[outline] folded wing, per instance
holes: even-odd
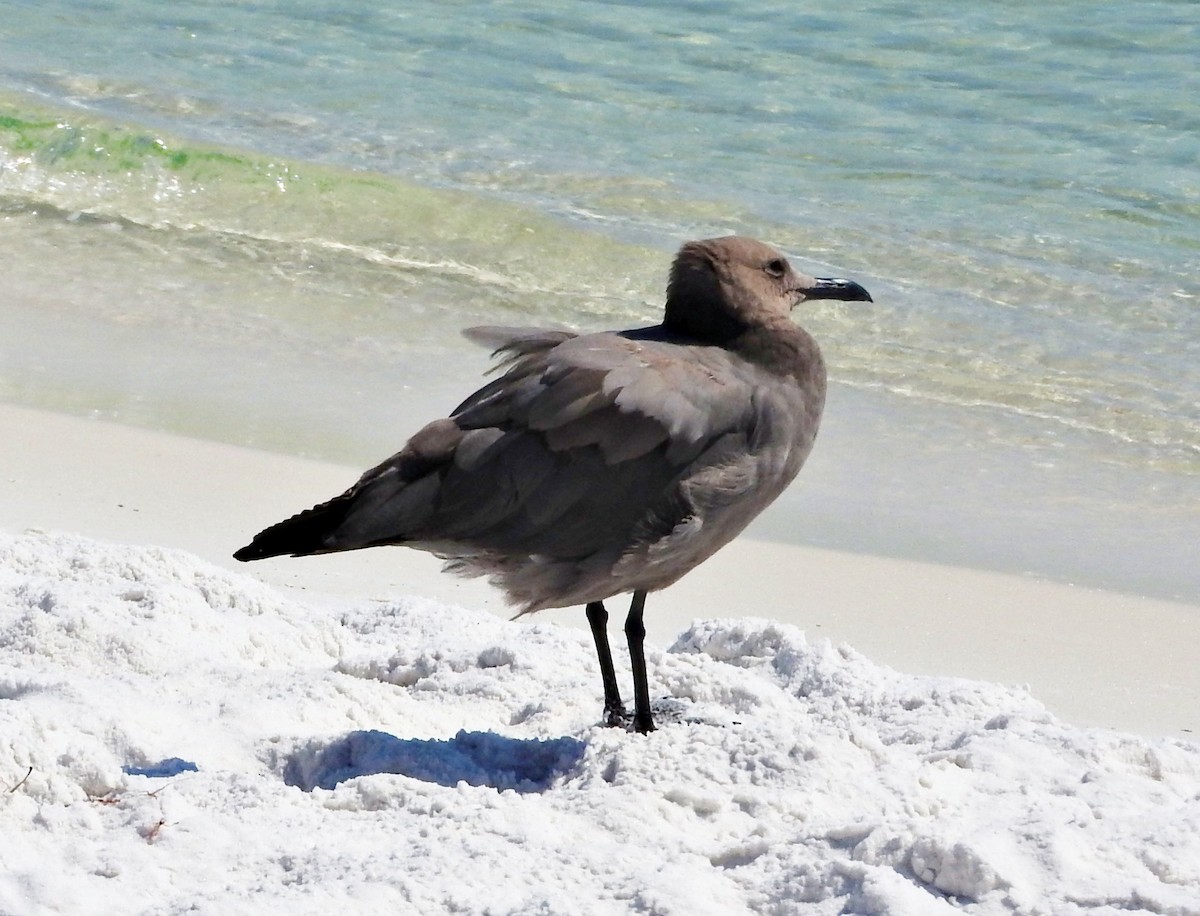
[[[343,495],[262,533],[247,550],[262,542],[271,554],[330,552],[398,542],[459,558],[473,553],[534,554],[573,561],[604,552],[615,555],[670,533],[694,512],[688,482],[703,475],[727,480],[730,499],[753,483],[743,468],[763,416],[755,377],[717,347],[687,346],[613,333],[578,336],[562,331],[487,328],[468,331],[470,338],[493,346],[505,373],[466,399],[447,419],[433,422],[416,434],[401,452],[371,470]]]

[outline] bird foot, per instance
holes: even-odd
[[[614,707],[606,706],[603,713],[603,723],[605,727],[627,727],[629,722],[630,716],[623,705]]]
[[[633,731],[639,734],[645,734],[657,730],[651,715],[639,716],[635,715],[633,718]]]
[[[641,716],[636,713],[630,713],[624,706],[616,707],[606,707],[603,714],[603,723],[605,727],[619,727],[640,734],[646,734],[656,730],[653,715],[656,706],[652,705],[652,712]]]

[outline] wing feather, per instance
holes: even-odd
[[[468,337],[493,347],[505,372],[466,399],[449,419],[426,427],[400,454],[367,474],[353,490],[350,509],[334,540],[344,545],[403,541],[418,546],[447,545],[445,552],[478,550],[577,559],[647,543],[680,529],[697,510],[695,481],[704,480],[701,490],[717,503],[754,484],[738,469],[756,420],[753,371],[718,349],[606,333],[579,336],[563,331],[487,328],[468,331]]]

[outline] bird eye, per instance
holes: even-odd
[[[787,269],[787,262],[781,258],[776,258],[767,262],[764,266],[765,271],[771,276],[775,278],[782,278]]]

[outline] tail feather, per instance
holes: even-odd
[[[327,545],[327,538],[337,530],[345,519],[351,501],[346,494],[307,510],[265,529],[255,536],[250,543],[233,554],[235,559],[245,562],[283,555],[302,556],[328,552],[337,549]]]

